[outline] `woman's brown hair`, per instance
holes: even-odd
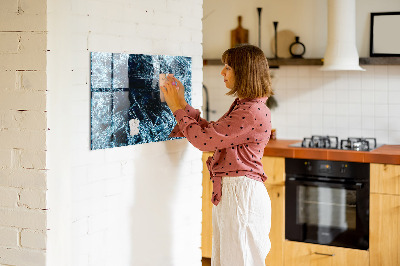
[[[226,50],[222,56],[222,62],[233,69],[235,76],[235,81],[234,88],[229,91],[226,95],[233,95],[240,98],[250,98],[252,99],[262,97],[268,97],[273,95],[269,70],[268,62],[262,50],[255,46],[251,45],[240,45],[240,46]]]

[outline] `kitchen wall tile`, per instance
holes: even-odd
[[[322,78],[324,75],[324,71],[321,71],[320,68],[322,67],[318,66],[309,66],[311,67],[306,67],[310,69],[310,74],[311,78],[318,77]]]
[[[374,117],[368,116],[363,116],[362,119],[362,129],[365,130],[373,130],[375,127],[375,122],[373,118]]]
[[[362,136],[360,137],[369,138],[373,138],[374,136],[374,131],[370,129],[362,129],[361,133],[362,134],[357,136],[357,137]]]
[[[399,117],[400,115],[400,104],[389,104],[388,107],[389,114],[389,118],[392,117]]]
[[[400,118],[400,66],[382,66],[366,65],[366,72],[358,71],[342,71],[334,72],[320,71],[318,66],[282,66],[278,69],[271,70],[275,76],[273,83],[276,98],[278,102],[278,108],[272,111],[273,122],[278,131],[279,138],[289,138],[301,139],[309,135],[301,135],[299,130],[313,134],[323,135],[344,134],[348,133],[348,136],[374,136],[378,134],[383,137],[382,141],[391,144],[396,137],[392,136],[399,130],[389,130],[390,118]],[[225,89],[215,104],[220,104],[223,100]],[[300,129],[307,124],[311,130]],[[389,118],[389,123],[385,127],[385,121]]]
[[[377,65],[375,66],[374,67],[374,75],[375,79],[378,78],[385,78],[385,79],[387,78],[388,70],[388,66],[386,65]]]
[[[311,85],[310,78],[306,76],[305,76],[299,76],[298,79],[298,88],[310,89],[310,83]]]
[[[323,77],[311,77],[310,80],[310,86],[314,91],[317,90],[323,86],[324,82]]]
[[[316,130],[317,129],[321,129],[323,128],[323,124],[324,116],[320,113],[315,113],[311,115],[311,124],[312,128]]]
[[[400,131],[400,117],[390,117],[388,120],[389,128],[388,126],[389,130],[396,131]]]
[[[385,78],[379,77],[374,79],[374,90],[377,91],[387,91],[388,87],[388,81],[387,77]]]
[[[400,74],[396,75],[398,76],[389,76],[388,81],[388,90],[396,91],[400,90]]]
[[[362,122],[359,116],[355,116],[352,115],[348,116],[349,122],[349,128],[352,129],[361,129],[362,127]]]
[[[374,93],[374,98],[375,104],[384,104],[388,102],[388,94],[387,90],[376,91],[376,89]]]
[[[336,103],[344,103],[348,104],[350,101],[349,96],[349,92],[348,90],[344,90],[340,89],[341,90],[337,90],[336,97]]]
[[[323,107],[323,112],[324,116],[329,115],[335,115],[336,113],[336,107],[335,103],[325,103]]]
[[[389,113],[388,109],[388,105],[386,104],[375,104],[374,108],[375,110],[375,117],[388,117],[388,113]]]
[[[387,143],[399,144],[400,142],[400,131],[389,131],[389,138]]]
[[[343,129],[341,130],[345,129],[347,130],[349,126],[348,124],[349,118],[348,120],[348,116],[337,116],[336,119],[336,127],[339,129]]]
[[[339,139],[339,144],[337,145],[340,145],[340,140],[343,139],[347,139],[349,135],[349,129],[347,128],[337,128],[336,133],[336,135]]]
[[[349,128],[349,132],[348,137],[358,137],[362,136],[362,129],[360,128]]]
[[[353,77],[350,77],[354,75],[349,75],[349,88],[350,92],[352,90],[358,91],[361,90],[361,80],[360,76],[359,78],[351,78]]]
[[[336,90],[334,86],[332,86],[332,82],[331,84],[325,84],[323,88],[323,101],[327,103],[330,102],[332,103],[336,101]]]
[[[376,129],[374,132],[374,136],[377,140],[377,144],[379,145],[384,143],[388,143],[388,131],[386,130],[382,130]]]
[[[300,87],[298,85],[298,76],[294,77],[290,76],[292,77],[287,77],[286,80],[286,85],[288,89],[292,89]]]
[[[287,121],[288,125],[296,127],[301,126],[302,126],[302,124],[300,120],[299,119],[299,115],[296,113],[295,113],[291,114],[291,115],[287,117]]]
[[[326,78],[335,78],[335,71],[320,71],[323,73],[323,77]]]
[[[309,79],[311,75],[312,68],[308,67],[304,68],[302,67],[298,67],[297,74],[298,77],[301,77]]]
[[[362,75],[361,82],[361,86],[362,90],[373,90],[374,88],[374,78],[372,72],[364,72]]]
[[[326,135],[326,134],[325,130],[321,127],[317,127],[317,128],[312,127],[311,132],[311,134],[307,136],[318,135]],[[306,136],[308,135],[303,135]]]
[[[323,112],[323,108],[324,104],[322,102],[318,101],[314,101],[312,102],[311,103],[311,114],[314,115],[318,114],[322,116]]]
[[[374,103],[374,91],[366,90],[363,89],[361,92],[362,103],[364,104],[373,103]]]
[[[389,118],[387,117],[375,117],[375,122],[374,127],[375,125],[375,130],[380,130],[388,128],[390,128],[389,125]]]
[[[311,97],[311,101],[309,102],[314,103],[321,103],[323,99],[323,90],[322,90],[318,88],[313,88]]]
[[[353,103],[349,105],[349,115],[356,116],[361,116],[362,112],[362,105],[359,103]]]
[[[330,129],[335,128],[337,116],[333,115],[324,115],[323,125],[324,129]],[[327,131],[327,134],[331,134],[330,131]]]
[[[344,71],[341,71],[337,73],[336,78],[336,85],[335,85],[338,90],[347,90],[349,86],[349,83],[348,72]]]
[[[311,101],[312,97],[312,93],[313,93],[311,89],[310,88],[306,88],[306,89],[299,88],[298,93],[298,101],[301,103],[305,103],[309,104]]]
[[[372,118],[374,115],[374,105],[370,104],[363,104],[361,109],[362,113],[361,112],[362,117],[368,117]]]
[[[345,103],[336,103],[336,114],[339,116],[347,116],[349,112],[349,105]]]
[[[352,103],[361,103],[362,99],[362,91],[361,89],[359,90],[349,90],[348,94],[349,102]]]
[[[391,104],[400,104],[400,87],[399,90],[395,91],[392,91],[392,90],[388,92],[388,103]]]
[[[392,66],[388,67],[387,74],[388,72],[389,80],[391,76],[400,77],[400,65],[394,65],[396,66]]]
[[[307,116],[311,113],[312,106],[307,102],[303,103],[301,102],[299,103],[298,114],[299,114]]]
[[[297,77],[298,75],[298,67],[296,66],[287,66],[286,68],[286,72],[284,73],[285,75],[283,76],[288,77]]]

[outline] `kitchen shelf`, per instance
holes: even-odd
[[[282,65],[322,65],[322,59],[320,58],[277,58],[279,59],[272,58],[268,58],[268,63],[271,68],[278,67]],[[204,59],[203,61],[203,65],[222,65],[222,63],[220,59]]]
[[[400,57],[368,57],[366,58],[360,58],[359,62],[360,62],[361,65],[400,65]]]
[[[276,68],[280,66],[309,65],[323,65],[323,58],[277,58],[279,59],[272,58],[268,58],[269,66],[272,68]],[[400,57],[369,57],[365,58],[359,58],[360,65],[400,65]],[[203,59],[203,66],[209,65],[207,66],[218,65],[222,65],[221,59]]]

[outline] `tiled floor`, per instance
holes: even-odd
[[[204,258],[203,256],[202,261],[202,266],[211,266],[211,259],[209,258]]]

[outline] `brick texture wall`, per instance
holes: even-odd
[[[201,153],[189,145],[186,140],[179,140],[94,151],[90,151],[90,51],[97,51],[192,56],[193,105],[198,108],[202,105],[202,0],[157,0],[145,1],[123,0],[61,0],[43,1],[5,0],[0,2],[0,223],[0,265],[97,265],[201,265],[200,241],[201,225]]]
[[[202,103],[201,87],[202,81],[202,0],[156,0],[144,1],[122,0],[56,0],[48,2],[48,61],[47,74],[48,96],[48,183],[48,246],[47,259],[48,265],[94,265],[201,265],[200,239],[201,227],[201,153],[189,145],[186,140],[178,140],[93,151],[90,150],[90,51],[175,55],[192,56],[193,88],[193,105],[199,107]]]
[[[0,168],[0,265],[45,265],[47,216],[46,207],[46,136],[47,126],[46,103],[46,41],[47,37],[46,28],[46,1],[40,0],[32,4],[26,1],[17,1],[6,0],[0,2]]]

